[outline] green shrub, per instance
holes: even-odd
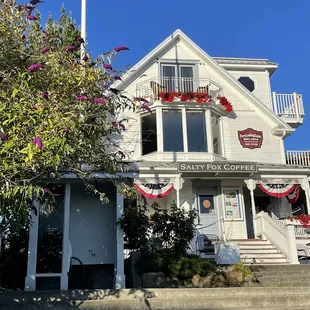
[[[150,254],[142,256],[136,267],[138,272],[142,274],[148,272],[163,272],[167,276],[172,278],[187,279],[193,278],[192,277],[197,274],[203,276],[212,275],[218,272],[218,268],[215,264],[206,259],[191,255],[192,256],[184,256],[180,258],[176,258],[171,255],[168,250],[162,250],[155,253]]]
[[[232,266],[232,270],[234,271],[243,273],[244,276],[250,278],[254,278],[254,274],[248,266],[241,262],[240,262],[236,264],[233,264]]]

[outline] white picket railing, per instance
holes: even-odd
[[[136,85],[136,97],[146,99],[151,101],[160,99],[159,97],[160,93],[175,92],[183,93],[188,92],[192,92],[205,94],[206,93],[214,97],[221,94],[223,88],[218,84],[210,79],[206,78],[198,78],[176,77],[155,77],[142,82]]]
[[[310,228],[306,227],[308,228],[303,227],[303,225],[302,224],[295,221],[294,220],[295,228],[295,237],[298,238],[309,238],[309,242],[310,240]],[[285,228],[286,224],[287,224],[287,220],[276,220],[276,223],[283,228]]]
[[[308,151],[297,151],[289,150],[287,151],[286,152],[286,163],[289,165],[294,165],[305,166],[309,167],[310,165],[310,150]]]
[[[304,114],[304,110],[302,96],[303,95],[295,93],[289,94],[278,94],[274,91],[272,94],[272,105],[273,111],[281,117],[295,119],[297,123],[298,122],[301,122],[303,118]]]

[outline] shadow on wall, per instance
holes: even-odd
[[[15,309],[18,305],[18,309],[30,309],[34,310],[51,309],[96,309],[131,309],[170,309],[170,305],[174,304],[179,301],[179,308],[182,309],[182,298],[171,298],[165,294],[165,290],[151,289],[129,289],[127,290],[85,290],[63,291],[53,292],[49,291],[43,292],[0,292],[0,310],[9,309]],[[205,310],[215,310],[214,308],[210,308],[204,307]],[[205,303],[205,301],[202,297],[201,302]]]

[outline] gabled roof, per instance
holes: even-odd
[[[149,53],[143,58],[126,73],[122,77],[123,82],[115,83],[115,87],[121,90],[123,90],[128,86],[134,81],[142,75],[148,65],[157,58],[163,51],[168,49],[180,40],[184,41],[190,48],[200,55],[201,59],[207,62],[225,79],[233,85],[248,98],[250,102],[252,102],[255,107],[262,111],[269,119],[276,123],[279,129],[281,128],[287,132],[295,131],[290,126],[277,115],[272,111],[260,100],[251,93],[228,72],[219,64],[217,60],[211,57],[186,35],[178,28],[175,32],[170,35]]]

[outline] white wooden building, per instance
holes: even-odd
[[[295,228],[285,227],[285,217],[296,213],[307,213],[310,200],[309,180],[310,172],[310,151],[285,151],[284,139],[294,133],[295,129],[302,124],[304,115],[302,95],[296,93],[278,94],[271,89],[270,78],[279,65],[266,59],[227,58],[211,57],[180,30],[176,30],[126,73],[115,87],[135,102],[139,112],[125,111],[124,116],[129,119],[125,130],[119,141],[126,153],[125,165],[135,168],[126,173],[127,177],[133,179],[138,189],[146,196],[149,203],[156,201],[164,208],[168,208],[173,200],[181,208],[198,210],[197,231],[202,234],[215,235],[220,239],[241,244],[241,256],[244,261],[264,263],[298,263],[296,253],[292,249],[297,242],[290,237]],[[123,198],[107,183],[101,182],[108,190],[111,204],[102,206],[98,199],[89,194],[75,182],[74,176],[67,176],[67,182],[62,189],[63,205],[61,210],[45,217],[41,209],[30,229],[28,268],[25,289],[30,290],[39,289],[41,281],[48,283],[45,287],[66,289],[70,287],[68,273],[70,266],[88,265],[89,288],[103,288],[101,278],[109,278],[112,287],[121,287],[125,286],[122,231],[115,223],[123,210]],[[38,269],[38,246],[43,235],[58,227],[61,235],[62,258],[59,267]],[[299,237],[304,237],[306,231],[299,229]],[[55,285],[50,284],[51,278],[55,278]],[[262,253],[259,247],[270,250]],[[261,242],[252,240],[257,237]]]

